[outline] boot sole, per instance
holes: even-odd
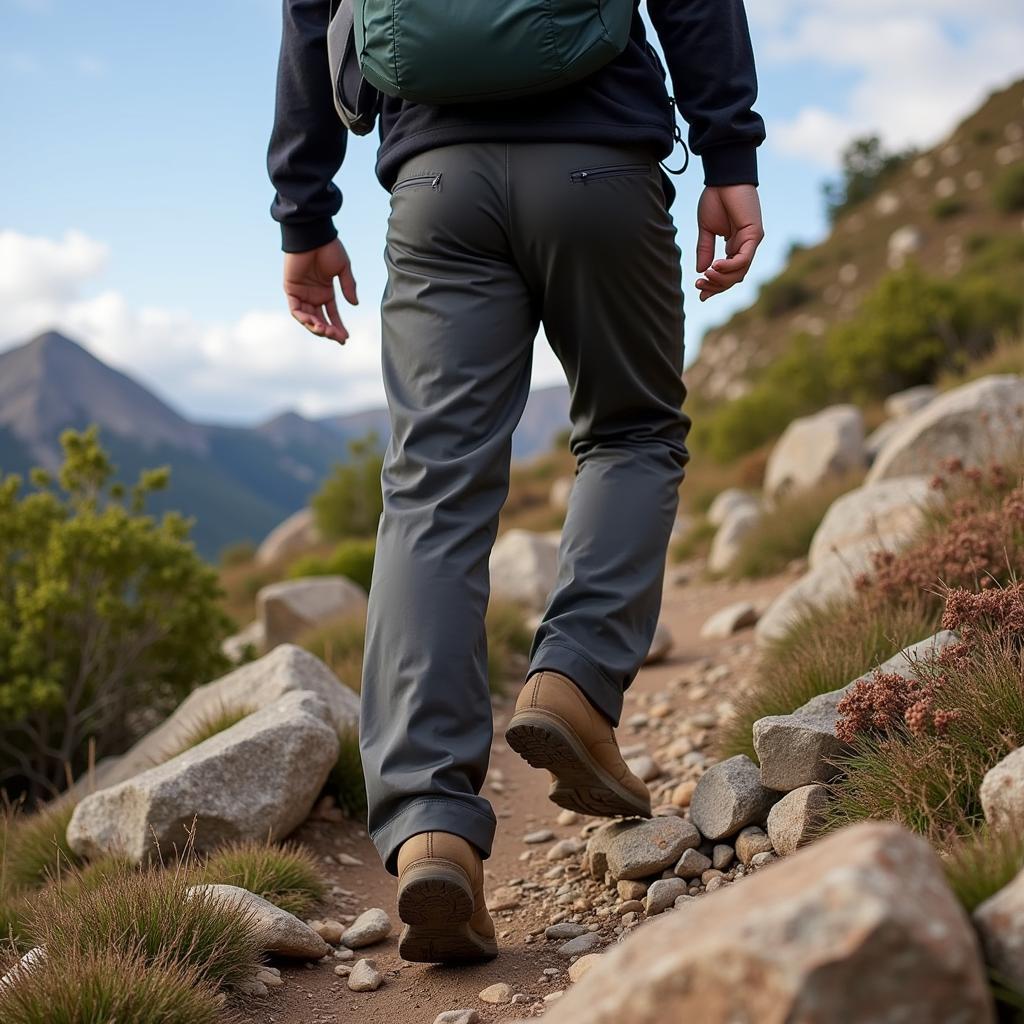
[[[598,764],[572,730],[557,717],[538,710],[527,710],[514,714],[504,735],[508,745],[533,767],[549,770],[556,779],[549,792],[549,798],[560,807],[591,816],[614,818],[623,817],[651,817],[650,802],[642,800],[623,786]]]
[[[441,864],[410,868],[403,877],[398,896],[399,917],[405,925],[399,940],[399,956],[406,961],[424,963],[470,963],[494,958],[498,953],[496,941],[474,931],[468,922],[474,913],[473,893],[467,877],[456,868]]]

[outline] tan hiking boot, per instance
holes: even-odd
[[[493,924],[485,905],[483,886],[484,875],[481,855],[469,842],[458,836],[440,831],[417,834],[402,845],[398,855],[399,886],[398,903],[399,916],[405,925],[399,941],[399,955],[406,961],[429,963],[459,963],[494,958],[498,953]]]
[[[515,710],[505,734],[508,745],[534,767],[547,769],[554,779],[548,797],[559,806],[589,815],[605,817],[651,816],[650,794],[645,784],[629,770],[619,751],[611,722],[595,708],[571,680],[555,672],[545,671],[535,674],[528,680],[517,701]]]

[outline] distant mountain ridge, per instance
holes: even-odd
[[[123,479],[131,479],[144,467],[168,464],[173,472],[170,489],[152,500],[153,511],[175,508],[197,519],[193,534],[200,552],[211,559],[227,544],[246,539],[258,541],[282,519],[304,505],[334,464],[345,459],[347,442],[373,431],[386,443],[389,431],[386,409],[377,409],[310,419],[290,410],[250,427],[193,423],[128,375],[109,366],[78,343],[56,331],[49,331],[18,347],[0,353],[0,475],[11,472],[25,473],[35,465],[55,469],[61,458],[59,439],[62,430],[97,424]],[[549,448],[556,434],[568,425],[568,392],[564,386],[532,392],[513,442],[514,457],[524,458]]]

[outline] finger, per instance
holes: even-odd
[[[333,297],[326,303],[326,310],[331,326],[341,337],[334,339],[342,341],[347,340],[349,334],[340,316],[336,301]]]
[[[358,305],[358,300],[356,284],[351,268],[351,264],[346,262],[338,276],[341,291],[344,297],[349,304],[354,305]]]
[[[758,245],[758,240],[751,238],[744,241],[734,254],[729,255],[725,258],[714,261],[712,269],[724,273],[740,272],[744,273],[749,269]]]
[[[705,228],[699,228],[696,256],[696,270],[702,274],[711,264],[714,259],[716,239],[715,234]]]
[[[724,273],[719,271],[712,267],[707,270],[704,275],[707,280],[713,285],[722,289],[730,287],[742,281],[745,275],[745,271],[736,271],[729,273]]]

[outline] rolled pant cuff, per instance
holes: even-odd
[[[618,726],[623,705],[623,694],[619,686],[582,652],[559,641],[546,641],[539,646],[531,659],[530,674],[546,670],[557,672],[567,677],[584,693],[588,700],[611,720],[614,726]]]
[[[410,801],[398,812],[370,835],[388,872],[397,876],[397,858],[399,849],[404,842],[415,835],[431,831],[441,831],[460,836],[478,848],[485,860],[490,856],[496,825],[496,818],[460,800],[445,797],[419,797]]]

